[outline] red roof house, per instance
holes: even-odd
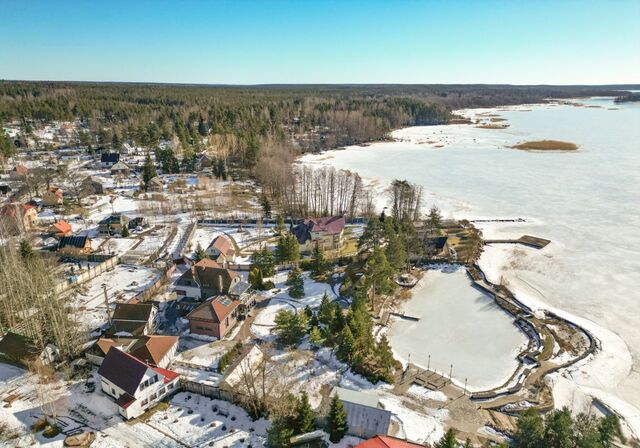
[[[409,442],[408,441],[388,436],[378,435],[370,439],[357,445],[356,444],[356,448],[413,448],[417,447],[424,448],[424,445],[417,444]]]

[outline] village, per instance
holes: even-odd
[[[157,151],[116,140],[96,151],[78,143],[82,122],[54,122],[38,128],[25,140],[20,123],[9,124],[2,132],[29,148],[8,159],[0,176],[0,221],[6,286],[0,289],[6,308],[0,342],[0,440],[18,446],[216,446],[220,447],[293,446],[373,447],[384,446],[455,446],[455,438],[472,446],[499,445],[514,434],[517,416],[528,408],[553,406],[543,375],[582,359],[595,349],[591,336],[556,316],[533,316],[503,287],[490,283],[474,264],[484,244],[512,243],[542,249],[549,241],[527,235],[516,241],[484,241],[471,222],[444,219],[435,207],[421,215],[420,190],[403,180],[391,185],[390,207],[371,211],[371,204],[333,214],[292,216],[281,211],[256,181],[226,166],[225,161],[208,151],[196,155],[189,169],[169,170],[159,154],[176,150],[174,142],[161,140]],[[529,339],[517,370],[503,387],[473,393],[452,378],[452,373],[398,361],[385,334],[394,321],[415,319],[400,310],[426,270],[463,265],[469,277],[511,315]],[[44,292],[54,305],[11,300],[11,295],[30,297]],[[48,275],[12,272],[10,265],[24,263],[27,269],[44,268]],[[35,284],[17,294],[26,278]]]

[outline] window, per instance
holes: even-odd
[[[116,395],[116,392],[114,388],[112,386],[111,391],[112,395]]]
[[[158,392],[158,396],[162,396],[166,391],[165,387],[162,387]]]
[[[141,403],[142,406],[144,406],[148,403],[148,399],[144,399]]]
[[[175,383],[171,383],[167,386],[168,390],[174,389],[173,388],[175,387]]]
[[[157,394],[156,393],[152,394],[149,398],[149,400],[155,400],[157,398]]]

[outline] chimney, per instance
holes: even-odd
[[[219,283],[219,291],[222,295],[223,291],[223,280],[221,272],[218,277]]]

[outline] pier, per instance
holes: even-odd
[[[517,239],[489,239],[483,240],[484,244],[520,244],[538,249],[541,249],[547,246],[551,241],[547,239],[542,238],[528,235],[524,235]]]

